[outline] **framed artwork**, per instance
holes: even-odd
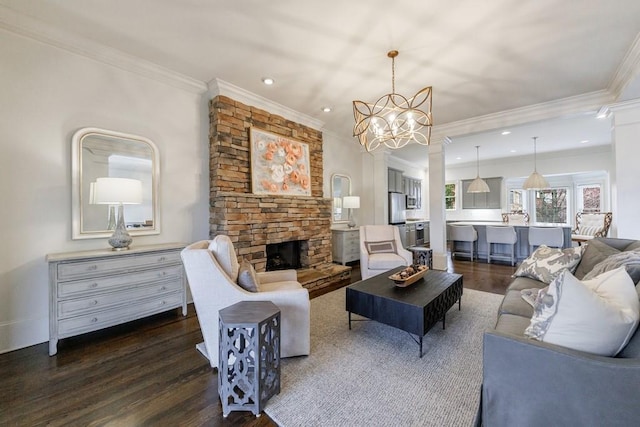
[[[301,196],[311,196],[310,169],[310,157],[308,144],[281,136],[252,127],[250,131],[250,149],[252,189],[253,194]]]

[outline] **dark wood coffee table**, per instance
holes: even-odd
[[[422,278],[413,284],[403,288],[397,286],[387,277],[401,270],[405,267],[399,267],[384,273],[355,283],[346,287],[346,308],[349,320],[349,329],[351,329],[352,313],[400,329],[409,333],[419,345],[419,354],[422,358],[423,337],[440,319],[445,329],[445,314],[457,301],[460,309],[463,290],[463,276],[440,271],[428,270]]]

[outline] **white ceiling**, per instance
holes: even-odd
[[[453,142],[447,147],[447,162],[475,160],[475,145],[481,145],[481,159],[532,153],[531,136],[539,136],[539,152],[582,145],[610,143],[609,122],[592,119],[596,109],[608,103],[640,96],[640,85],[636,79],[640,65],[640,0],[601,1],[509,0],[443,2],[434,0],[305,1],[293,0],[0,0],[0,28],[14,30],[22,25],[21,16],[38,24],[30,32],[46,31],[46,37],[85,40],[143,60],[204,83],[220,79],[325,123],[325,129],[352,142],[352,100],[372,101],[391,91],[391,63],[386,54],[391,48],[401,51],[396,61],[396,92],[409,96],[425,86],[433,86],[434,134],[450,136]],[[265,75],[275,79],[275,85],[267,87],[260,82]],[[505,138],[496,131],[509,126],[513,133]],[[479,115],[489,118],[482,127],[473,122]],[[410,150],[395,154],[408,159],[416,159]],[[534,117],[537,124],[518,127]],[[322,106],[331,106],[332,112],[322,113]],[[561,115],[567,120],[545,121]]]

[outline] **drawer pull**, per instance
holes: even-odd
[[[96,288],[98,287],[98,283],[95,283],[95,282],[91,284],[90,287],[91,288]]]
[[[167,259],[166,258],[165,256],[160,256],[162,257],[158,258],[158,262],[163,262]]]
[[[161,303],[161,305],[164,305],[162,306],[166,305],[166,301],[163,300]]]
[[[92,318],[91,321],[92,323],[96,323],[98,320],[98,318],[96,317]]]
[[[163,286],[159,289],[162,291],[166,290],[166,286]]]
[[[98,301],[97,300],[93,300],[95,301],[92,301],[92,305],[98,305]]]
[[[98,269],[98,266],[97,265],[93,265],[89,267],[86,269],[89,271],[94,271]]]

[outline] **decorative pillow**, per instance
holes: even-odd
[[[609,256],[620,252],[621,251],[597,239],[594,239],[583,245],[583,253],[579,264],[574,273],[575,277],[582,280],[587,273],[592,270],[594,266],[605,259]]]
[[[589,280],[605,272],[624,266],[634,283],[637,284],[640,280],[640,250],[635,251],[626,251],[611,255],[597,264],[584,276],[583,280]]]
[[[588,236],[594,236],[598,233],[603,231],[605,227],[601,226],[582,226],[577,230],[576,234]]]
[[[604,356],[614,356],[624,348],[637,328],[640,317],[640,306],[634,285],[623,267],[599,275],[591,280],[579,281],[566,269],[557,276],[547,289],[539,292],[534,308],[534,314],[524,334],[529,337],[545,342]]]
[[[216,235],[210,244],[209,248],[224,271],[234,283],[237,280],[239,266],[237,256],[231,239],[226,235]]]
[[[364,242],[367,250],[369,254],[386,253],[396,253],[396,243],[392,239],[388,241],[368,242]]]
[[[238,285],[244,289],[250,292],[259,292],[259,280],[252,264],[246,260],[244,258],[240,264],[238,276]]]
[[[532,306],[535,307],[535,302],[538,295],[538,293],[542,290],[539,288],[533,288],[529,289],[525,289],[521,290],[521,296],[523,300]],[[548,288],[542,288],[545,290]]]
[[[526,259],[520,265],[514,275],[514,277],[529,277],[540,281],[546,284],[550,284],[556,275],[566,268],[573,272],[580,261],[582,252],[582,247],[580,246],[566,249],[550,248],[545,245],[541,245]]]

